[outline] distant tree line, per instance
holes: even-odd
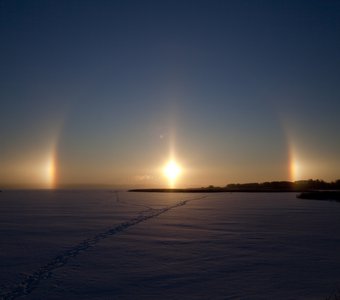
[[[289,190],[293,191],[316,190],[340,190],[340,179],[332,182],[326,182],[322,180],[317,179],[317,180],[310,179],[308,180],[301,180],[292,182],[290,181],[277,181],[258,183],[243,183],[245,184],[235,183],[226,185],[225,188],[229,190],[255,190],[253,191],[260,190],[282,190],[289,191]]]
[[[327,198],[331,195],[333,200],[334,198],[339,199],[340,192],[335,192],[336,196],[332,191],[340,191],[340,179],[333,182],[327,182],[318,179],[316,180],[308,179],[310,180],[302,180],[293,182],[289,181],[277,181],[258,183],[237,183],[229,184],[223,187],[221,187],[210,185],[205,187],[195,188],[160,188],[138,189],[128,190],[131,192],[152,192],[175,193],[203,193],[238,192],[302,192],[300,193],[311,192],[313,193],[318,191],[318,194],[314,194],[302,195],[301,198],[312,197],[319,199],[320,197]],[[329,191],[323,193],[322,191]]]

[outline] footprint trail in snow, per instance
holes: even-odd
[[[154,218],[168,211],[178,207],[186,205],[189,202],[205,198],[208,196],[201,196],[180,201],[174,204],[160,209],[156,209],[143,205],[129,203],[121,200],[117,193],[116,195],[117,201],[127,205],[140,206],[147,208],[147,210],[142,211],[135,217],[119,224],[90,238],[84,240],[75,246],[52,259],[32,274],[27,276],[24,280],[17,285],[11,288],[6,292],[0,292],[0,300],[9,300],[30,294],[35,289],[36,289],[41,281],[47,279],[52,275],[53,271],[66,265],[69,260],[77,256],[95,245],[102,240],[124,231],[130,227],[134,226],[149,219]]]

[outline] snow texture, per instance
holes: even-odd
[[[296,199],[294,194],[247,194],[229,193],[204,195],[133,193],[110,191],[60,191],[5,191],[0,194],[0,276],[1,284],[0,299],[216,299],[326,299],[340,284],[340,235],[340,203]]]

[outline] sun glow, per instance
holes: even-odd
[[[181,168],[174,160],[170,160],[165,166],[163,171],[164,175],[168,178],[169,185],[172,189],[174,187],[177,179],[181,172]]]
[[[46,184],[48,188],[55,188],[55,187],[56,181],[55,183],[56,177],[56,163],[55,154],[53,153],[51,153],[44,167],[44,172]]]
[[[289,179],[292,181],[302,180],[303,178],[303,169],[305,169],[305,165],[298,154],[298,150],[297,152],[296,147],[292,142],[290,142],[289,149]]]

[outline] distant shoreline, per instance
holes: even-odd
[[[239,189],[217,188],[185,188],[181,189],[173,188],[175,189],[169,188],[145,188],[143,189],[130,189],[129,192],[140,192],[163,193],[289,193],[287,192],[294,193],[302,192],[305,190],[295,190],[273,189]]]
[[[301,180],[293,182],[287,181],[276,181],[259,183],[229,184],[222,187],[210,185],[208,186],[197,188],[148,188],[130,189],[129,192],[143,192],[166,193],[302,193],[318,191],[327,191],[331,192],[340,191],[340,180],[332,182],[326,182],[322,180]],[[325,197],[338,197],[328,193]],[[315,195],[311,195],[308,197],[315,197]],[[318,194],[318,198],[322,197]]]
[[[310,191],[306,192],[303,192],[296,197],[300,199],[317,200],[322,200],[335,201],[340,202],[340,191]]]

